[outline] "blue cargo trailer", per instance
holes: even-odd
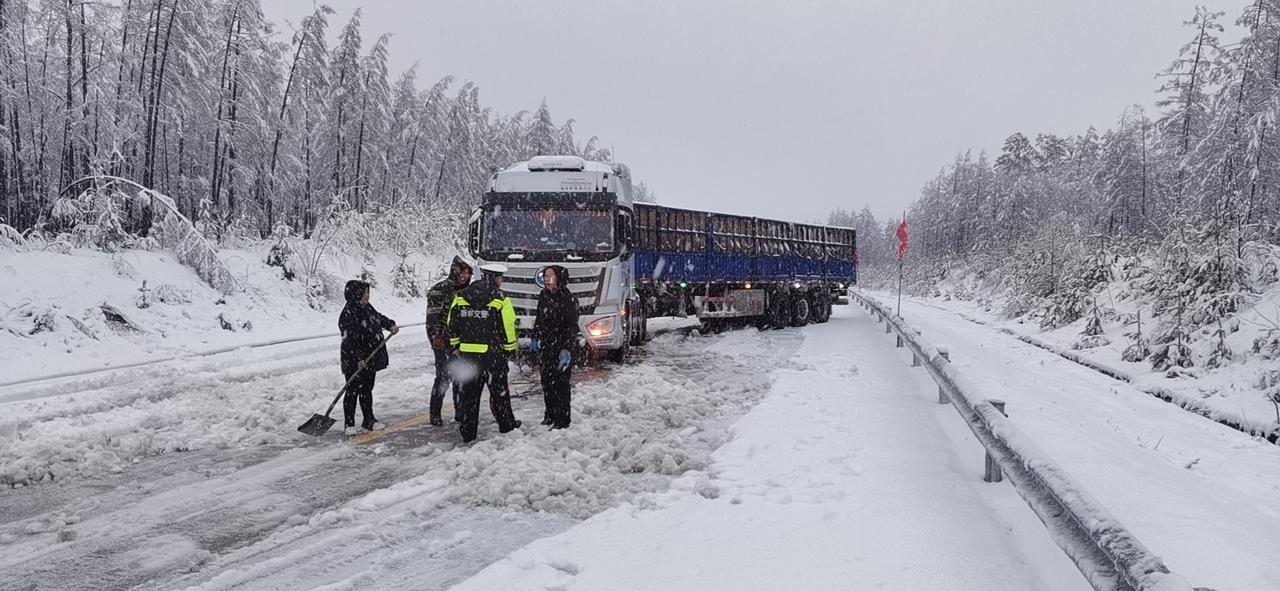
[[[695,315],[712,326],[736,319],[753,319],[762,327],[802,326],[810,322],[827,322],[833,304],[840,302],[857,279],[856,231],[849,228],[816,225],[635,203],[634,210],[633,252],[635,259],[636,288],[647,316]]]

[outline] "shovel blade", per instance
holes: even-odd
[[[337,420],[324,415],[313,414],[313,416],[304,423],[298,427],[298,431],[305,434],[317,437],[321,436],[328,431]]]

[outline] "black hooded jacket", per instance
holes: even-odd
[[[369,288],[369,283],[357,280],[347,281],[344,291],[346,303],[339,317],[339,328],[342,336],[341,347],[341,364],[343,372],[349,374],[357,369],[359,361],[369,357],[382,341],[383,331],[395,325],[394,321],[379,313],[372,305],[361,302],[362,296]],[[381,347],[368,363],[368,369],[374,371],[385,369],[390,362],[386,347]]]
[[[444,336],[444,330],[449,309],[457,292],[463,287],[457,284],[459,276],[463,271],[472,271],[471,267],[461,257],[455,256],[452,262],[447,278],[438,282],[431,287],[427,293],[426,326],[428,337]]]
[[[577,298],[573,296],[569,288],[567,268],[557,265],[551,266],[556,276],[558,288],[553,292],[545,287],[539,294],[535,322],[531,337],[539,339],[542,350],[556,355],[562,349],[572,350],[580,333],[578,323],[579,319]]]

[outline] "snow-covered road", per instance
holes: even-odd
[[[926,377],[909,372],[888,338],[857,307],[843,307],[829,324],[806,327],[806,340],[791,362],[781,368],[771,394],[732,427],[732,439],[714,453],[708,469],[684,474],[669,493],[654,497],[652,506],[624,505],[596,516],[562,534],[537,541],[456,588],[460,591],[574,589],[742,590],[747,589],[973,589],[994,590],[1089,589],[1076,570],[1050,541],[1042,526],[1009,486],[981,482],[981,448],[967,434],[956,412],[939,405]]]
[[[1280,539],[1280,448],[1159,400],[1135,388],[985,326],[977,325],[954,313],[904,299],[901,313],[910,325],[921,330],[929,343],[950,348],[952,363],[988,396],[1007,400],[1010,419],[1052,456],[1175,572],[1197,586],[1221,589],[1280,589],[1280,565],[1275,558]]]
[[[623,499],[666,489],[672,476],[701,467],[729,424],[768,392],[770,372],[789,358],[803,337],[799,332],[746,332],[692,339],[676,333],[661,334],[635,361],[602,374],[584,374],[576,393],[574,429],[549,433],[538,427],[541,400],[516,400],[516,412],[526,421],[522,432],[499,436],[490,422],[482,423],[481,444],[457,448],[457,428],[421,426],[367,446],[350,445],[335,431],[316,441],[293,430],[340,386],[333,343],[306,343],[199,359],[183,371],[163,365],[0,391],[0,409],[7,420],[0,442],[0,474],[30,485],[0,490],[0,589],[242,588],[308,588],[340,581],[372,581],[408,589],[439,588],[460,580],[530,540],[560,530]],[[415,330],[392,342],[392,368],[380,374],[375,394],[379,415],[390,422],[422,412],[431,376],[423,337]]]
[[[847,305],[828,324],[781,331],[742,330],[711,336],[660,335],[629,363],[584,378],[575,390],[573,429],[549,433],[536,426],[541,400],[516,400],[522,430],[501,436],[483,414],[480,443],[459,447],[455,428],[415,427],[370,445],[352,445],[335,432],[314,440],[293,429],[341,386],[332,343],[312,342],[203,358],[182,369],[159,366],[0,391],[0,476],[29,485],[0,491],[0,589],[444,589],[458,584],[462,589],[764,589],[806,584],[810,588],[1086,589],[1087,585],[1009,485],[981,482],[982,451],[952,408],[936,404],[936,389],[860,308]],[[1245,564],[1275,544],[1274,510],[1256,506],[1273,487],[1276,462],[1246,439],[1194,440],[1215,451],[1187,470],[1181,455],[1206,426],[1167,422],[1143,403],[1164,404],[1093,387],[1090,371],[1045,353],[1061,366],[982,333],[982,327],[940,316],[925,334],[952,346],[953,360],[979,384],[1010,400],[1011,415],[1178,573],[1197,584],[1222,588],[1275,588],[1275,565]],[[431,371],[421,332],[409,331],[392,343],[392,368],[380,374],[375,396],[379,416],[390,422],[423,412]],[[1219,549],[1190,544],[1191,526],[1218,520],[1199,529],[1220,537],[1230,523],[1243,537],[1217,539]],[[1131,422],[1118,420],[1125,408],[1147,409]],[[1074,400],[1038,399],[1054,388]],[[1118,417],[1109,423],[1074,406]],[[1165,520],[1160,502],[1180,513]],[[1163,445],[1149,434],[1164,428]]]

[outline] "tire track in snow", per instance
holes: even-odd
[[[548,433],[533,425],[541,413],[541,400],[516,401],[517,414],[526,422],[526,435],[500,437],[482,414],[481,444],[456,450],[457,429],[427,427],[383,445],[347,446],[335,435],[312,441],[292,431],[311,409],[293,407],[283,420],[254,427],[264,431],[284,429],[283,443],[264,445],[248,440],[155,457],[137,456],[118,474],[104,474],[0,492],[0,544],[0,588],[71,589],[177,588],[194,583],[210,588],[303,587],[349,580],[381,587],[402,579],[401,588],[430,587],[461,579],[528,540],[565,527],[624,496],[660,489],[684,468],[652,454],[674,454],[692,467],[722,440],[726,418],[743,412],[768,389],[769,373],[800,344],[800,332],[757,333],[753,331],[700,338],[666,335],[640,359],[602,375],[603,381],[583,385],[575,392],[575,429]],[[392,368],[381,374],[376,394],[383,419],[422,411],[431,374],[423,351],[394,352]],[[306,385],[337,380],[305,359],[250,371],[255,378],[221,382],[228,400],[248,399]],[[583,479],[568,485],[595,487],[595,492],[556,509],[556,493],[537,501],[538,486],[548,491],[564,484],[563,460],[603,442],[613,447],[612,460],[579,459],[615,472],[593,480],[587,468],[574,468]],[[217,395],[217,387],[180,391],[158,403],[138,402],[143,407],[170,404]],[[430,470],[452,483],[446,488],[404,486]],[[716,353],[710,344],[737,338],[751,350]],[[644,420],[654,431],[629,434],[618,420]],[[404,579],[378,578],[368,570],[405,573]],[[538,478],[547,479],[526,490],[519,483]],[[184,408],[193,412],[211,412],[198,404]],[[106,419],[122,410],[96,412]],[[177,377],[152,381],[171,385]],[[551,509],[528,511],[538,503]],[[664,389],[662,397],[644,388]],[[198,413],[187,420],[209,420]],[[221,416],[207,427],[219,428]]]

